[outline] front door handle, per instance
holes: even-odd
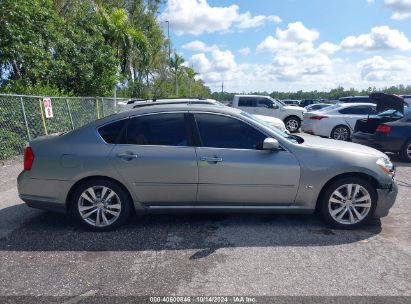
[[[127,160],[132,160],[130,159],[138,158],[138,155],[136,154],[134,154],[130,152],[131,153],[123,153],[117,154],[117,157],[120,158]]]
[[[215,157],[204,156],[200,158],[201,161],[212,162],[216,163],[218,162],[222,162],[223,160],[222,158],[214,156]]]

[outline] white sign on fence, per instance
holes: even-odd
[[[53,112],[52,108],[51,99],[48,97],[44,98],[43,97],[43,101],[45,113],[46,118],[52,118],[53,116]]]

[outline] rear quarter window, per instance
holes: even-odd
[[[107,143],[114,144],[120,136],[122,132],[124,126],[127,121],[127,119],[123,119],[115,122],[109,123],[99,128],[98,131],[103,140]]]

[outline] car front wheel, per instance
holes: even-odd
[[[110,231],[124,223],[128,219],[130,212],[130,199],[126,192],[116,183],[106,180],[93,180],[81,184],[76,190],[73,196],[72,207],[75,216],[83,226],[89,230],[96,231]]]
[[[289,117],[284,120],[284,124],[285,124],[287,130],[292,133],[298,132],[299,129],[301,125],[301,120],[297,117],[291,116],[293,117]]]
[[[370,183],[363,179],[354,177],[349,177],[338,180],[330,185],[327,188],[320,199],[320,210],[323,218],[332,228],[347,229],[353,229],[366,223],[373,215],[376,207],[377,199],[377,193]]]

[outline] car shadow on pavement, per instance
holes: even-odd
[[[308,246],[328,246],[359,242],[364,242],[381,232],[381,220],[373,220],[368,225],[356,230],[336,230],[327,228],[323,222],[315,215],[242,214],[177,214],[133,216],[127,224],[114,231],[101,233],[87,231],[78,225],[76,221],[65,215],[46,212],[39,212],[8,234],[0,238],[0,251],[122,251],[171,250],[194,249],[199,250],[189,259],[196,259],[206,257],[219,248],[242,247]],[[11,213],[15,214],[28,207],[24,205],[16,205],[0,210],[0,222]],[[8,210],[15,208],[22,210]]]

